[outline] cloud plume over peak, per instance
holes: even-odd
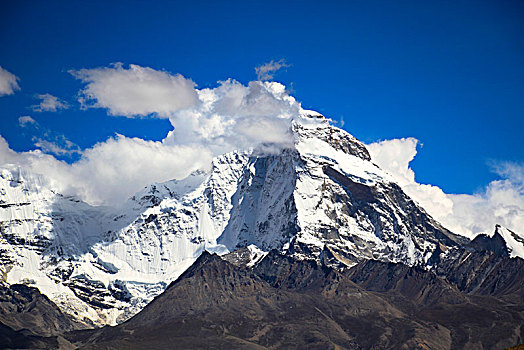
[[[197,89],[192,81],[181,76],[136,65],[125,68],[121,63],[108,67],[71,71],[73,75],[83,82],[84,86],[79,94],[86,108],[105,108],[110,115],[132,117],[155,117],[168,118],[173,127],[162,141],[151,141],[118,135],[81,151],[63,136],[44,127],[29,116],[21,117],[18,122],[25,131],[34,133],[33,142],[38,149],[30,152],[14,152],[3,138],[0,142],[0,166],[10,163],[18,164],[36,173],[44,174],[53,179],[58,191],[68,194],[73,194],[93,204],[118,204],[149,183],[183,178],[195,170],[208,168],[213,156],[239,149],[256,149],[263,152],[273,152],[292,145],[291,122],[301,116],[302,106],[289,94],[284,85],[274,82],[253,81],[246,85],[231,79],[220,82],[215,88]],[[80,158],[71,164],[57,159],[52,155],[63,157],[72,152],[77,152]]]
[[[189,144],[196,141],[210,148],[215,155],[234,150],[252,148],[265,143],[272,143],[284,145],[292,144],[292,136],[290,132],[291,122],[300,115],[301,106],[286,90],[282,84],[274,82],[267,82],[253,81],[246,86],[234,80],[227,80],[220,83],[216,88],[198,90],[201,103],[193,108],[183,110],[173,114],[170,119],[174,128],[165,141],[174,144]]]
[[[62,135],[47,128],[28,116],[19,117],[19,124],[26,133],[32,130],[34,144],[38,149],[27,152],[16,152],[10,149],[6,141],[0,137],[0,166],[12,163],[49,177],[59,192],[76,195],[92,204],[119,204],[147,184],[183,178],[196,169],[207,169],[214,156],[235,150],[257,149],[263,152],[274,152],[293,145],[292,122],[305,113],[300,104],[280,83],[260,80],[250,82],[246,85],[231,79],[220,82],[213,88],[197,89],[195,83],[182,76],[135,65],[125,68],[121,63],[108,67],[78,70],[71,73],[85,84],[80,94],[86,108],[105,108],[110,115],[132,117],[154,117],[169,118],[172,128],[162,141],[152,141],[117,135],[83,150]],[[501,178],[486,185],[484,190],[475,194],[447,194],[437,186],[418,183],[410,163],[416,155],[419,141],[413,137],[378,142],[368,145],[373,161],[393,175],[404,191],[423,206],[431,215],[455,232],[471,237],[480,232],[492,232],[495,224],[501,224],[517,232],[524,227],[524,165],[511,163],[492,163],[493,169]],[[71,164],[57,159],[52,155],[63,156],[76,153],[79,158]],[[273,62],[257,73],[268,74],[275,71],[282,62]]]
[[[131,65],[127,68],[119,63],[106,67],[71,71],[72,75],[86,84],[80,92],[80,100],[85,108],[105,108],[110,115],[132,117],[154,116],[169,119],[174,128],[164,140],[167,145],[202,145],[210,149],[214,155],[237,149],[253,148],[268,143],[287,145],[293,141],[290,132],[291,121],[300,115],[301,106],[286,90],[281,83],[263,81],[253,81],[245,85],[231,79],[220,82],[216,88],[196,89],[196,84],[183,76],[136,65]],[[264,74],[268,74],[286,65],[283,61],[272,62],[258,70]]]

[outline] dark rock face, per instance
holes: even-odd
[[[411,265],[424,265],[424,256],[432,253],[434,247],[442,245],[446,250],[464,246],[469,243],[469,239],[452,233],[435,220],[419,206],[395,183],[377,183],[374,187],[355,182],[348,176],[343,174],[329,166],[325,166],[322,171],[333,183],[327,183],[327,193],[332,195],[331,201],[341,208],[338,212],[334,209],[326,214],[331,217],[336,225],[329,228],[329,232],[337,232],[343,224],[338,222],[337,218],[344,215],[350,216],[357,222],[362,218],[366,218],[372,226],[373,234],[382,241],[395,243],[393,245],[382,248],[371,246],[357,235],[347,237],[356,246],[347,252],[334,244],[338,240],[328,236],[324,237],[327,245],[339,255],[352,262],[360,262],[366,259],[386,260],[400,262]],[[332,186],[338,186],[342,188],[343,192],[338,191]],[[413,252],[409,253],[411,241],[414,246]]]
[[[31,335],[26,332],[22,331],[16,331],[9,327],[0,323],[0,349],[55,349],[59,348],[58,340],[54,337],[47,338]]]
[[[429,305],[441,302],[455,304],[467,302],[467,298],[455,287],[451,285],[444,279],[435,275],[435,274],[417,267],[409,267],[402,264],[386,263],[373,260],[368,260],[350,269],[346,274],[351,280],[369,291],[384,292],[393,292],[403,296],[418,305]]]
[[[505,241],[497,230],[491,238],[485,234],[480,234],[473,239],[469,245],[472,248],[477,251],[490,251],[494,253],[499,256],[509,257],[508,250]]]
[[[336,149],[342,151],[347,154],[353,155],[362,159],[370,161],[371,157],[367,149],[364,144],[354,137],[336,127],[331,126],[327,128],[320,127],[313,131],[317,138],[329,144]],[[293,127],[294,131],[303,134],[307,133],[302,125],[296,123]]]
[[[296,224],[297,209],[295,204],[293,192],[295,188],[296,176],[294,165],[298,158],[297,152],[290,148],[277,155],[251,156],[238,181],[237,189],[231,200],[232,207],[230,214],[230,219],[218,241],[233,250],[244,247],[250,244],[255,244],[265,250],[280,247],[297,233],[298,228]],[[279,235],[270,234],[278,231]]]
[[[43,295],[35,288],[19,284],[15,284],[10,286],[4,285],[0,286],[0,323],[15,330],[27,330],[30,334],[46,336],[55,335],[67,331],[77,329],[81,326],[69,317],[63,314],[58,308],[47,296]]]
[[[66,348],[70,343],[59,335],[64,332],[82,328],[82,325],[79,324],[70,317],[62,313],[59,309],[49,298],[42,294],[35,288],[19,284],[8,286],[3,283],[0,287],[0,349],[56,349],[60,347]]]
[[[508,258],[491,251],[469,251],[465,250],[454,252],[440,262],[434,269],[435,273],[446,278],[450,282],[455,285],[462,291],[469,294],[495,296],[513,300],[524,304],[524,260],[519,258]]]
[[[308,349],[474,349],[502,349],[523,342],[524,319],[523,304],[489,295],[480,295],[464,292],[445,279],[430,271],[398,264],[369,261],[361,263],[348,270],[341,272],[313,261],[298,261],[271,251],[261,262],[251,269],[233,265],[217,256],[205,253],[177,280],[137,315],[122,325],[95,330],[69,333],[67,339],[81,348],[92,349],[147,349],[189,348],[224,349],[301,348]],[[513,288],[522,294],[522,289],[518,283]]]
[[[387,299],[417,320],[435,323],[443,326],[450,331],[451,341],[450,348],[459,349],[467,348],[490,349],[500,349],[522,342],[522,335],[515,336],[514,332],[520,333],[524,325],[524,315],[521,303],[500,299],[487,294],[481,297],[474,293],[466,293],[460,290],[453,284],[429,271],[396,264],[368,261],[353,268],[347,273],[353,281],[369,290],[377,291]]]

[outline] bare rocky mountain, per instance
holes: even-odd
[[[36,288],[18,284],[9,286],[4,283],[0,284],[0,348],[50,348],[67,347],[68,341],[59,335],[65,332],[83,328],[83,325],[79,323],[73,318],[65,314],[47,297],[39,292]]]
[[[299,260],[272,251],[252,268],[234,265],[215,255],[203,253],[199,259],[161,294],[133,318],[119,326],[68,334],[67,338],[78,347],[88,349],[144,349],[148,348],[167,349],[175,346],[179,349],[263,349],[267,348],[350,349],[501,349],[523,342],[524,314],[521,303],[463,291],[445,279],[437,276],[432,272],[398,263],[386,263],[374,260],[365,261],[342,273],[328,266],[309,260]]]
[[[54,304],[33,289],[23,286],[13,286],[12,290],[23,290],[23,296],[13,297],[14,291],[4,291],[5,300],[20,299],[18,310],[9,306],[2,317],[16,327],[3,326],[1,333],[6,348],[80,349],[171,349],[174,345],[178,349],[243,349],[280,348],[387,349],[392,348],[421,349],[503,349],[523,342],[524,318],[523,282],[524,278],[523,259],[501,256],[491,251],[469,251],[468,268],[473,271],[470,280],[476,283],[464,283],[457,277],[464,268],[464,259],[447,260],[447,276],[441,271],[397,263],[367,260],[343,270],[333,268],[326,250],[322,260],[302,259],[282,254],[275,250],[262,254],[248,247],[221,257],[205,252],[175,281],[139,313],[119,326],[57,334],[57,328],[48,333],[42,327],[42,321],[58,323],[53,319],[67,320],[55,306],[43,316],[52,319],[44,320],[40,314]],[[45,307],[39,306],[35,315],[24,314],[33,300],[43,300]],[[58,326],[73,329],[79,326],[69,321]],[[257,256],[256,263],[252,263],[252,256]]]

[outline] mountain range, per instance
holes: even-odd
[[[492,234],[480,234],[472,240],[445,228],[404,192],[391,175],[375,165],[364,144],[317,113],[306,110],[291,126],[293,145],[264,145],[248,150],[227,153],[214,158],[211,167],[194,172],[184,179],[148,185],[119,207],[91,206],[75,197],[59,194],[48,179],[15,166],[6,166],[0,172],[0,249],[2,342],[9,348],[166,348],[208,348],[342,348],[499,349],[524,342],[524,237],[499,225]]]

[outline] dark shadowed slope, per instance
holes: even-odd
[[[0,349],[9,348],[30,348],[35,349],[52,348],[56,348],[60,346],[64,349],[68,347],[68,342],[58,335],[64,332],[82,328],[82,326],[70,317],[63,314],[55,304],[35,288],[17,284],[9,286],[2,284],[0,287]]]
[[[148,348],[167,349],[173,348],[182,349],[196,348],[217,349],[303,348],[312,349],[464,349],[502,349],[522,342],[524,323],[522,304],[507,302],[491,296],[469,295],[431,272],[398,264],[390,264],[373,261],[364,262],[343,273],[310,261],[300,261],[272,252],[252,269],[236,266],[206,252],[176,281],[142,311],[123,325],[95,330],[70,333],[67,339],[86,349]]]

